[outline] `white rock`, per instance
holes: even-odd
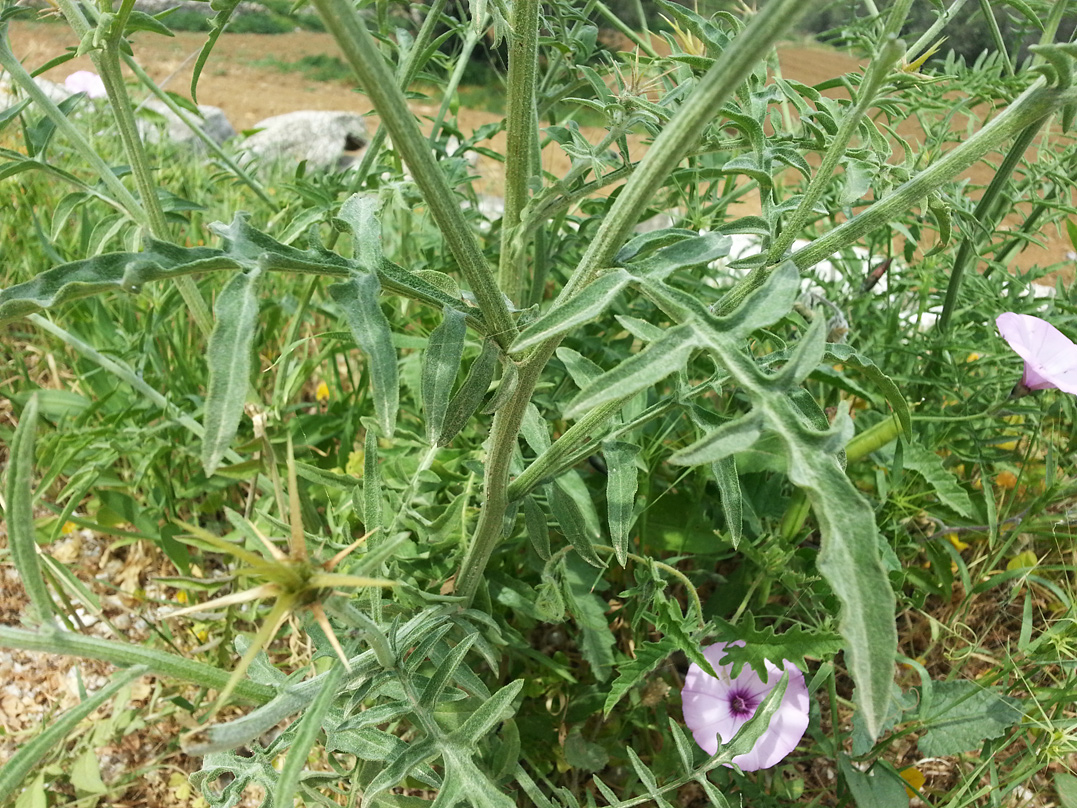
[[[255,124],[256,133],[247,137],[240,146],[243,162],[256,160],[263,165],[279,162],[293,164],[306,160],[309,170],[332,171],[345,169],[356,161],[369,140],[363,117],[355,113],[339,111],[318,111],[304,110],[271,117]]]

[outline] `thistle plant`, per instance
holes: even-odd
[[[669,804],[697,792],[721,806],[735,790],[769,802],[818,755],[832,759],[846,791],[863,806],[905,797],[894,754],[913,734],[925,756],[987,750],[961,788],[997,778],[995,751],[1021,745],[1025,697],[1063,705],[1069,684],[1047,689],[1023,667],[1054,664],[1039,639],[1043,615],[1073,614],[1062,565],[1043,574],[1008,566],[1024,518],[1047,536],[1076,493],[1043,435],[1065,435],[1075,413],[1010,401],[997,356],[968,361],[1000,307],[1024,308],[1010,260],[1047,225],[1064,219],[1074,148],[1036,162],[1025,151],[1069,129],[1077,103],[1073,44],[1056,41],[1065,3],[1009,2],[1039,39],[1018,71],[1012,57],[934,75],[942,26],[931,25],[911,48],[900,39],[914,2],[868,3],[839,33],[870,46],[864,70],[816,87],[781,76],[773,49],[811,4],[771,0],[756,13],[711,15],[655,0],[671,29],[662,42],[625,26],[604,3],[472,2],[461,20],[436,1],[404,32],[382,4],[311,0],[380,120],[378,134],[352,172],[311,178],[301,170],[269,190],[222,152],[211,169],[147,148],[134,125],[131,95],[167,96],[137,64],[142,41],[168,24],[120,4],[57,2],[99,69],[118,143],[95,149],[95,125],[45,96],[9,46],[10,6],[0,19],[0,65],[29,100],[0,116],[0,177],[35,177],[14,214],[25,232],[42,234],[0,289],[0,323],[26,345],[45,345],[68,366],[78,392],[45,389],[19,358],[4,503],[11,555],[29,599],[23,627],[0,626],[0,645],[106,660],[118,666],[218,692],[208,714],[233,701],[251,706],[244,716],[207,723],[184,747],[204,760],[193,780],[211,806],[234,806],[248,785],[262,786],[268,803],[487,807]],[[248,587],[170,612],[171,617],[272,600],[235,664],[76,631],[70,592],[93,601],[49,550],[68,518],[106,533],[121,511],[133,527],[123,538],[154,543],[192,589],[192,553],[220,552]],[[939,633],[926,604],[997,596],[1017,614],[1019,656],[969,653],[988,669],[927,667],[908,647]],[[487,31],[508,47],[504,121],[466,132],[452,112],[464,62]],[[1013,458],[997,445],[998,413],[1027,418],[1022,471],[1043,465],[1041,489],[998,499],[990,477]],[[467,150],[503,162],[504,215],[480,228]],[[288,617],[308,610],[312,666],[279,670],[266,651]],[[0,775],[3,800],[86,713],[81,707],[22,750]],[[954,107],[945,75],[1000,110],[964,137],[937,123]],[[239,0],[222,0],[195,68],[190,100]],[[419,75],[445,89],[437,117],[419,119],[408,104]],[[603,56],[595,20],[614,20],[633,43],[631,57]],[[959,175],[996,152],[1005,156],[974,200]],[[923,116],[923,148],[894,148],[894,121]],[[876,266],[889,268],[885,294],[856,293]],[[938,329],[925,336],[908,321],[938,308]],[[639,222],[664,211],[674,226],[638,233]],[[1013,767],[1013,789],[1036,774],[1032,764]],[[595,132],[573,120],[582,108],[604,124]],[[732,236],[751,238],[752,249],[731,259]],[[559,176],[543,167],[556,150],[569,166]],[[944,22],[963,7],[959,0],[933,12]],[[1004,207],[1030,211],[1012,230]],[[44,507],[56,511],[57,527],[35,521]],[[982,533],[979,546],[939,538]],[[780,765],[787,777],[744,773]],[[1036,372],[1069,371],[1050,357]],[[922,617],[936,632],[909,632]],[[101,705],[120,684],[85,702]]]
[[[229,680],[219,694],[210,714],[214,714],[225,704],[257,655],[262,652],[286,620],[299,608],[309,608],[344,667],[350,670],[350,663],[329,621],[322,601],[335,594],[346,594],[335,591],[337,587],[391,587],[393,582],[364,576],[334,572],[336,567],[363,544],[376,530],[363,535],[322,564],[310,560],[303,529],[294,459],[290,438],[288,448],[289,517],[288,554],[284,553],[252,523],[246,521],[245,528],[257,538],[268,554],[266,558],[227,541],[197,526],[180,523],[190,534],[216,549],[247,564],[235,570],[237,576],[263,580],[255,586],[170,612],[169,618],[265,599],[274,598],[273,606],[236,666]]]

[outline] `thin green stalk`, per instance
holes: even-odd
[[[0,624],[0,647],[102,660],[121,667],[144,665],[154,673],[207,688],[220,689],[226,685],[230,676],[229,672],[210,665],[132,643],[92,637],[61,630],[29,630]],[[237,683],[234,691],[236,696],[250,702],[265,704],[276,694],[275,689],[246,679]]]
[[[430,144],[434,143],[440,131],[453,99],[468,67],[472,54],[480,39],[481,35],[478,26],[470,25],[466,34],[459,54],[446,86],[442,88],[443,98],[437,114],[434,120],[430,135]]]
[[[660,58],[658,53],[654,50],[649,41],[642,38],[638,33],[628,26],[602,2],[598,0],[594,6],[610,25],[620,32],[648,56],[654,59]]]
[[[948,8],[936,18],[935,22],[928,28],[920,38],[907,49],[904,59],[908,63],[913,62],[936,38],[942,30],[955,16],[969,0],[954,0]]]
[[[892,39],[885,42],[870,67],[857,92],[857,100],[854,108],[845,115],[838,132],[828,145],[822,162],[805,191],[798,207],[785,224],[781,233],[774,241],[768,255],[768,262],[773,263],[779,261],[799,235],[809,218],[813,215],[818,202],[831,182],[834,172],[864,117],[872,106],[887,77],[904,50],[900,40]]]
[[[979,245],[992,236],[999,201],[1005,188],[1009,185],[1011,176],[1016,167],[1024,158],[1025,153],[1046,121],[1044,117],[1025,128],[1014,141],[972,214],[977,229],[965,236],[960,245],[954,259],[943,307],[937,326],[940,331],[945,333],[949,327],[965,272],[979,254]]]
[[[164,104],[173,114],[177,116],[217,159],[223,163],[275,212],[280,210],[280,204],[270,197],[262,184],[235,162],[209,134],[205,132],[196,120],[184,109],[177,104],[168,93],[161,89],[130,54],[121,52],[121,56],[127,66],[148,90]]]
[[[314,6],[336,39],[345,57],[381,117],[381,125],[387,128],[395,147],[402,154],[471,290],[491,329],[492,335],[502,347],[507,347],[515,338],[517,330],[505,299],[495,281],[493,273],[482,252],[475,235],[465,220],[457,199],[440,169],[378,47],[351,0],[312,0]]]
[[[1062,90],[1045,86],[1046,80],[1040,77],[1004,111],[965,142],[948,152],[943,157],[866,210],[791,255],[790,259],[801,270],[811,267],[891,221],[897,216],[920,202],[936,189],[979,161],[1029,125],[1045,117],[1067,103],[1077,103],[1077,88]],[[761,286],[779,264],[756,268],[724,296],[717,307],[717,314],[725,314],[737,307],[751,291]]]
[[[528,200],[528,190],[532,174],[532,144],[536,135],[537,121],[535,116],[540,8],[540,0],[516,0],[513,5],[513,31],[511,37],[506,107],[507,145],[506,150],[505,209],[502,221],[502,238],[499,271],[499,284],[506,296],[515,303],[520,303],[525,269],[526,251],[509,248]]]
[[[605,268],[611,265],[614,257],[631,232],[640,211],[666,182],[675,168],[697,142],[706,126],[713,120],[715,113],[743,82],[777,39],[805,13],[809,5],[801,0],[772,0],[756,16],[747,28],[731,42],[672,119],[655,140],[606,216],[583,258],[559,296],[558,302],[564,302],[588,284]]]
[[[404,61],[397,69],[398,85],[401,90],[407,90],[425,61],[420,63],[420,58],[432,41],[435,30],[448,0],[434,0],[420,29],[410,48]],[[358,184],[352,185],[356,191],[366,179],[379,155],[387,134],[387,129],[379,128],[369,142],[362,158],[354,173],[358,180]]]

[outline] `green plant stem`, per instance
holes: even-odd
[[[455,593],[463,598],[463,603],[469,605],[477,592],[488,562],[504,531],[504,518],[509,504],[508,483],[513,455],[516,450],[522,421],[541,372],[556,346],[552,344],[541,346],[520,366],[516,390],[507,402],[495,413],[491,429],[489,454],[486,459],[483,481],[483,504],[475,531],[456,577]]]
[[[144,665],[152,672],[207,688],[220,689],[228,683],[230,673],[216,667],[132,643],[91,637],[62,630],[40,630],[34,631],[3,625],[0,629],[0,647],[13,648],[76,657],[102,660],[120,667]],[[246,679],[238,682],[234,690],[235,695],[247,701],[259,704],[267,703],[277,692],[272,688]]]
[[[425,61],[419,61],[422,54],[427,51],[442,13],[448,0],[434,0],[420,29],[404,61],[397,70],[398,84],[401,90],[407,90]],[[368,144],[361,160],[354,173],[358,182],[352,186],[353,191],[358,189],[368,176],[378,156],[387,135],[386,128],[378,128]]]
[[[458,200],[441,171],[378,47],[351,0],[312,0],[313,5],[336,39],[341,50],[381,117],[381,125],[387,128],[396,149],[402,154],[471,290],[491,329],[491,334],[502,347],[507,347],[516,336],[517,330],[505,299],[495,281],[493,273],[461,211]]]
[[[629,236],[641,210],[646,206],[699,139],[705,127],[713,121],[716,112],[737,89],[776,40],[806,12],[808,5],[800,0],[772,0],[756,16],[747,28],[731,42],[654,142],[604,219],[588,249],[554,305],[566,301],[591,282],[605,268],[611,265],[617,251]]]
[[[502,236],[499,271],[499,285],[507,297],[518,305],[521,301],[526,259],[526,250],[511,249],[510,245],[528,200],[528,189],[532,174],[531,146],[537,135],[537,121],[535,116],[540,0],[516,0],[513,4],[513,30],[511,38],[506,107],[507,144],[506,148],[505,207],[502,223]]]
[[[928,28],[920,38],[907,49],[904,59],[906,63],[911,63],[925,50],[968,1],[969,0],[954,0],[948,8],[936,18],[935,22]]]
[[[599,0],[593,4],[610,25],[620,32],[648,56],[654,59],[660,58],[659,54],[654,50],[649,41],[642,38],[638,33],[628,26],[615,14],[609,8],[606,4]]]
[[[442,127],[443,123],[464,76],[472,56],[473,52],[481,37],[480,29],[478,24],[470,24],[463,40],[460,54],[456,58],[456,62],[446,85],[442,90],[443,96],[441,104],[432,126],[430,136],[430,142],[432,146]]]
[[[639,213],[697,141],[719,107],[733,93],[777,39],[807,8],[801,0],[772,0],[724,52],[656,140],[624,188],[557,301],[566,300],[592,281],[603,268],[607,267],[632,230]],[[509,401],[494,416],[484,480],[484,501],[475,533],[456,577],[456,591],[468,605],[478,590],[485,568],[504,531],[504,519],[508,504],[508,479],[522,419],[543,369],[561,339],[554,338],[533,349],[521,364],[517,388]],[[320,5],[331,0],[313,0]]]
[[[1013,171],[1024,158],[1025,153],[1046,121],[1046,116],[1023,129],[1013,143],[973,212],[972,219],[976,230],[963,239],[954,258],[942,311],[936,326],[942,332],[947,332],[957,301],[957,297],[966,271],[980,253],[979,246],[992,235],[997,212],[997,205],[1010,181]]]
[[[263,185],[246,171],[211,137],[187,111],[176,103],[168,93],[161,89],[130,54],[121,52],[121,56],[127,66],[147,89],[187,126],[194,136],[198,138],[215,157],[223,163],[267,205],[275,212],[280,211],[280,205],[269,196]]]
[[[920,202],[940,186],[976,163],[1026,127],[1050,114],[1063,105],[1077,102],[1077,89],[1062,90],[1045,86],[1046,80],[1040,77],[1004,111],[970,138],[887,196],[856,216],[792,254],[790,258],[800,270],[808,268],[861,239],[874,230],[894,220],[897,216]],[[726,314],[736,308],[750,292],[762,285],[779,264],[771,264],[754,270],[724,296],[717,307],[717,314]]]
[[[0,66],[22,90],[31,98],[38,109],[45,114],[68,140],[71,145],[97,174],[102,182],[134,221],[143,226],[148,226],[149,222],[146,212],[132,193],[127,189],[108,165],[104,162],[84,136],[44,93],[15,57],[10,48],[7,23],[1,23],[0,28]]]
[[[563,468],[564,461],[586,447],[593,451],[598,448],[594,437],[597,431],[624,406],[634,395],[617,399],[598,406],[588,412],[571,426],[545,451],[534,460],[508,487],[508,498],[510,502],[521,499],[538,486],[552,477]]]
[[[838,132],[828,145],[822,162],[805,191],[798,207],[785,224],[781,233],[772,244],[767,261],[772,263],[780,260],[801,232],[808,219],[813,215],[817,204],[831,182],[834,172],[845,153],[848,144],[875,100],[893,66],[901,56],[904,49],[900,40],[892,39],[885,42],[870,67],[857,92],[857,100],[853,109],[845,115]]]

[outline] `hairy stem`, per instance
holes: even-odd
[[[705,127],[713,121],[716,112],[742,83],[781,34],[794,24],[810,5],[798,0],[772,0],[759,13],[748,27],[731,42],[673,118],[656,139],[610,210],[558,300],[563,303],[587,285],[605,268],[610,266],[617,251],[629,236],[641,209],[648,204],[676,167],[698,141]]]
[[[513,30],[509,64],[507,98],[507,130],[505,208],[502,224],[502,239],[499,278],[500,287],[514,303],[521,303],[526,256],[526,250],[511,249],[510,244],[528,199],[528,185],[531,178],[531,148],[537,124],[535,116],[535,97],[538,62],[539,0],[517,0],[513,5]]]
[[[342,52],[381,117],[381,122],[393,139],[394,147],[400,151],[425,199],[433,216],[491,328],[492,336],[506,348],[516,336],[517,330],[503,295],[495,282],[494,275],[461,211],[458,200],[440,169],[377,45],[355,7],[349,0],[311,0],[335,38]]]

